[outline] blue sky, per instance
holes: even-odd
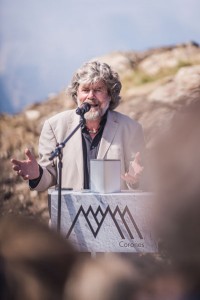
[[[0,0],[0,85],[1,111],[14,113],[19,111],[28,104],[44,100],[51,93],[56,93],[66,87],[74,71],[84,62],[94,57],[100,56],[115,51],[140,51],[155,47],[164,46],[187,42],[192,40],[200,43],[200,21],[199,17],[200,7],[200,0],[194,0],[116,0],[12,0]]]

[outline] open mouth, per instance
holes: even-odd
[[[98,104],[91,104],[91,107],[98,107]]]

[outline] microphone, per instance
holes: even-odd
[[[83,115],[90,110],[91,106],[92,105],[87,102],[84,102],[81,106],[76,109],[76,114],[83,116],[81,115]]]

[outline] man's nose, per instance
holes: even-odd
[[[88,98],[93,98],[94,94],[94,90],[92,89],[90,89],[88,94]]]

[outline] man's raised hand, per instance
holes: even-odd
[[[126,181],[126,183],[132,185],[136,185],[136,187],[139,183],[140,178],[142,173],[144,169],[144,168],[141,164],[141,156],[139,152],[137,152],[135,156],[135,158],[130,164],[130,166],[128,172],[123,175],[121,175],[122,179]]]
[[[13,170],[20,176],[25,180],[29,180],[38,178],[40,174],[39,170],[39,166],[37,162],[35,157],[27,147],[24,152],[27,158],[26,160],[22,160],[22,161],[14,159],[11,159],[11,162],[13,166]]]

